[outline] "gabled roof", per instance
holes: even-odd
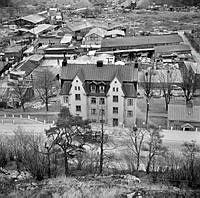
[[[103,67],[97,67],[96,64],[67,64],[67,66],[63,67],[62,66],[61,79],[66,80],[73,80],[79,70],[82,69],[82,71],[84,75],[85,80],[93,81],[111,81],[118,71],[122,82],[124,81],[129,82],[137,81],[137,72],[134,67],[133,63],[131,64],[126,66],[116,65],[103,65]]]
[[[118,35],[125,36],[125,32],[123,30],[113,29],[115,30],[111,30],[106,32],[106,36]]]
[[[85,81],[84,72],[82,68],[80,69],[79,69],[76,75],[81,81],[83,83]]]
[[[134,85],[129,83],[123,83],[122,89],[124,93],[125,96],[128,97],[132,98],[135,97],[133,98],[137,97],[137,92]]]
[[[28,31],[31,33],[36,35],[40,33],[53,27],[52,25],[48,24],[40,24],[34,28]]]
[[[27,21],[28,21],[35,24],[39,23],[45,20],[45,17],[42,16],[37,14],[33,14],[31,15],[26,16],[19,18]]]
[[[111,47],[122,47],[131,46],[131,47],[144,45],[148,45],[165,44],[172,44],[179,43],[183,41],[181,37],[177,34],[171,34],[173,35],[168,35],[150,36],[146,36],[128,37],[118,38],[106,39],[102,40],[101,46],[102,48]]]
[[[40,63],[43,58],[43,56],[41,55],[34,55],[32,56],[23,62],[18,66],[18,71],[25,71],[25,76],[27,76],[32,73],[33,70],[37,68],[40,64]]]
[[[64,81],[63,86],[62,84],[60,95],[68,95],[70,91],[71,87],[71,81]]]
[[[107,31],[102,28],[94,28],[90,30],[85,36],[86,37],[91,36],[89,35],[95,34],[103,38],[105,37],[103,36],[105,36]]]
[[[83,22],[80,24],[81,23],[77,24],[73,24],[69,25],[69,28],[74,32],[79,31],[83,29],[90,28],[94,27],[91,23],[86,21],[87,22]]]
[[[195,129],[193,125],[192,127],[192,125],[188,123],[183,123],[185,124],[181,125],[181,128],[185,128],[185,127],[193,129]]]

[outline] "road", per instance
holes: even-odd
[[[184,34],[184,31],[179,31],[178,33],[182,38],[185,44],[189,45],[191,48],[191,52],[193,56],[195,61],[198,63],[200,63],[200,53],[196,52],[196,51],[192,46],[189,41]]]

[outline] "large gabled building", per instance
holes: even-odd
[[[97,62],[97,64],[67,64],[67,61],[64,59],[62,66],[61,77],[61,88],[62,104],[70,108],[70,112],[74,115],[78,115],[85,119],[89,119],[95,122],[100,122],[102,121],[111,126],[128,126],[136,124],[136,111],[137,89],[137,75],[138,71],[137,64],[131,63],[128,65],[123,66],[119,65],[105,65],[100,61]]]

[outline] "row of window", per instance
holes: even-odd
[[[97,91],[97,86],[95,85],[91,85],[90,88],[91,93],[96,93]],[[105,93],[105,87],[106,86],[100,85],[98,91],[99,89],[99,93]]]
[[[133,99],[128,99],[127,102],[127,106],[133,106]],[[104,105],[105,103],[105,98],[99,98],[99,103],[100,105]],[[75,94],[75,100],[79,100],[80,102],[81,98],[81,95],[79,94]],[[91,104],[97,104],[97,99],[93,97],[92,99],[91,97]],[[114,95],[113,98],[113,102],[118,102],[118,96]],[[65,103],[69,102],[68,101],[68,97],[65,97]]]
[[[99,103],[100,105],[104,105],[105,103],[105,98],[99,98]],[[97,104],[97,99],[95,98],[91,98],[91,104]]]
[[[105,115],[105,110],[104,109],[100,109],[99,112],[99,114],[100,116]],[[91,115],[97,115],[97,109],[91,109]]]
[[[127,110],[127,117],[133,117],[133,111],[129,110],[128,112]],[[97,115],[97,109],[91,109],[91,115]],[[113,107],[113,114],[118,114],[118,107]],[[105,110],[104,109],[100,109],[99,111],[99,115],[105,115]],[[76,112],[81,112],[81,105],[77,105],[76,108]]]
[[[80,86],[75,86],[75,90],[81,91],[80,90]]]

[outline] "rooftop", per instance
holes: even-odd
[[[85,80],[92,81],[112,81],[114,77],[115,77],[117,73],[119,77],[120,76],[122,83],[123,81],[130,82],[136,82],[137,80],[137,71],[134,67],[134,66],[133,62],[132,64],[126,66],[116,65],[104,65],[101,67],[97,67],[97,65],[95,64],[67,64],[67,66],[62,67],[61,78],[61,79],[68,80],[73,80],[74,78],[77,74],[77,72],[82,71]]]
[[[172,44],[179,43],[183,41],[181,37],[177,34],[172,34],[174,35],[168,35],[150,36],[146,36],[128,37],[118,38],[104,39],[102,42],[102,48],[111,47],[118,47],[135,46],[147,45],[166,44]]]
[[[37,14],[33,14],[31,15],[26,16],[19,18],[27,21],[28,21],[35,24],[39,23],[45,20],[45,17],[42,16]]]
[[[191,51],[191,49],[189,45],[184,44],[180,44],[178,45],[162,46],[156,46],[154,47],[155,51],[156,54],[163,53],[179,52]]]
[[[100,37],[104,38],[105,34],[106,36],[107,31],[102,28],[94,28],[92,29],[84,36],[87,37],[93,34],[99,35]]]
[[[31,33],[36,35],[40,33],[53,27],[52,25],[48,24],[39,24],[39,25],[29,31]]]
[[[86,22],[82,22],[77,24],[76,23],[74,24],[70,24],[69,27],[73,32],[79,31],[83,29],[95,27],[89,22],[85,21]]]

